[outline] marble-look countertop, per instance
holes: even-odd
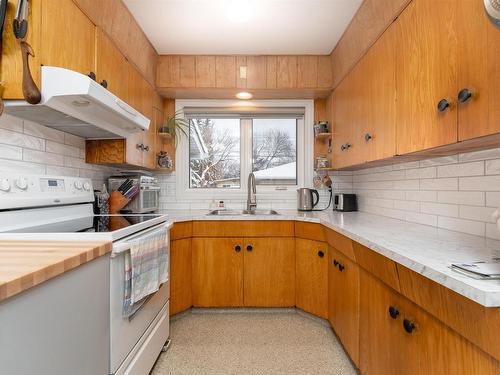
[[[167,214],[172,221],[177,222],[196,220],[290,220],[320,223],[420,274],[486,307],[500,307],[500,280],[478,280],[460,274],[450,269],[450,264],[487,260],[500,256],[500,241],[485,238],[419,224],[415,224],[381,216],[359,212],[348,213],[324,212],[301,212],[294,210],[279,210],[280,215],[276,216],[253,215],[249,216],[235,215],[207,216],[207,210],[167,210],[161,213]]]

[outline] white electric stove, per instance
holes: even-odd
[[[131,246],[129,241],[150,238],[150,233],[158,231],[168,231],[172,225],[165,215],[148,214],[144,215],[94,215],[93,210],[94,193],[91,180],[85,178],[31,175],[1,174],[0,179],[0,240],[73,240],[77,241],[106,240],[113,242],[113,248],[110,258],[110,351],[109,374],[144,374],[149,372],[169,336],[169,306],[170,284],[169,280],[161,286],[157,292],[151,295],[132,316],[124,318],[122,312],[124,294],[125,258]]]

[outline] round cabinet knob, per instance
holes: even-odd
[[[15,183],[17,188],[21,190],[26,190],[28,187],[28,180],[27,182],[26,178],[20,177],[22,178],[18,178]]]
[[[468,101],[472,97],[472,93],[469,89],[465,88],[458,93],[458,100],[460,103],[464,103]]]
[[[439,112],[443,112],[448,108],[450,107],[450,104],[448,100],[447,99],[443,99],[439,101],[437,107]]]
[[[392,306],[390,306],[389,309],[389,314],[392,319],[397,319],[397,318],[399,315],[400,314],[398,309]]]
[[[318,252],[318,256],[321,258],[323,258],[325,254],[324,253],[323,251],[319,250]]]
[[[403,326],[406,332],[410,334],[414,331],[416,327],[414,323],[407,319],[404,319],[403,324]]]
[[[108,86],[108,84],[106,80],[102,80],[100,83],[100,84],[102,87],[107,88]]]
[[[10,182],[8,179],[4,178],[2,179],[0,179],[0,191],[8,192],[11,189]]]
[[[249,253],[250,252],[253,250],[253,246],[251,245],[247,245],[246,249]]]
[[[74,186],[77,190],[81,190],[82,188],[83,187],[81,182],[80,181],[76,181],[74,182]]]
[[[90,183],[86,182],[83,184],[83,187],[85,191],[90,191],[91,187]]]
[[[96,81],[96,77],[97,79],[95,72],[91,71],[90,71],[88,75],[88,77],[95,81]]]
[[[238,254],[241,250],[241,246],[240,245],[236,245],[234,249]]]
[[[345,268],[345,266],[339,263],[338,268],[340,272],[343,272]]]
[[[368,142],[373,139],[373,136],[371,134],[367,133],[366,132],[364,139],[365,137],[365,141]]]
[[[338,261],[334,259],[333,262],[333,264],[336,268],[339,264],[339,262]]]

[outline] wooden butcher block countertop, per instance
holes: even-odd
[[[0,302],[6,299],[57,276],[110,252],[112,248],[112,243],[104,241],[88,241],[84,242],[68,241],[19,241],[0,241]]]

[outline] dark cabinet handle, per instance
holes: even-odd
[[[366,132],[364,139],[365,137],[365,141],[368,142],[373,139],[373,136],[371,134],[367,133]]]
[[[251,245],[247,245],[246,249],[247,249],[248,252],[251,252],[253,250],[253,246]]]
[[[325,254],[324,253],[323,251],[319,250],[318,253],[317,253],[320,258],[323,258]]]
[[[349,149],[349,147],[350,149],[352,145],[348,143],[341,145],[341,151],[344,151]]]
[[[340,272],[343,272],[345,268],[345,266],[339,263],[338,268]]]
[[[142,150],[144,150],[144,144],[136,144],[136,148]]]
[[[148,145],[143,145],[143,150],[147,152],[149,152],[150,148]]]
[[[447,99],[443,99],[439,101],[437,107],[439,112],[443,112],[448,108],[450,107],[450,104],[448,100]]]
[[[102,87],[107,88],[108,86],[108,84],[106,80],[102,80],[100,84]]]
[[[241,250],[241,246],[240,245],[236,245],[234,249],[238,254]]]
[[[410,334],[413,332],[416,327],[414,323],[407,319],[404,319],[403,322],[403,326],[406,332]]]
[[[469,89],[465,88],[458,93],[458,100],[460,103],[464,103],[468,101],[472,96],[472,92]]]
[[[339,264],[339,262],[338,261],[334,259],[333,262],[333,264],[336,268]]]
[[[96,77],[97,79],[95,72],[91,71],[88,73],[88,77],[95,81],[96,81]]]
[[[400,313],[398,309],[392,306],[390,306],[389,309],[389,314],[392,319],[397,319]]]

